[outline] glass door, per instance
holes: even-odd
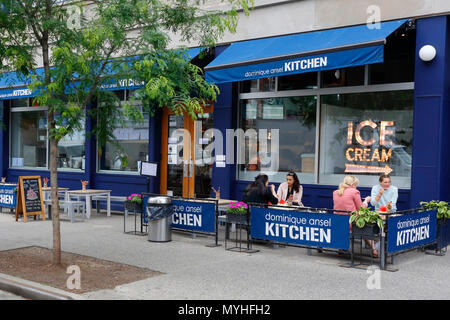
[[[208,198],[211,194],[212,170],[211,158],[208,154],[208,147],[212,142],[213,137],[212,130],[206,131],[213,128],[213,106],[204,107],[204,114],[198,114],[197,120],[193,121],[189,116],[181,115],[176,115],[166,109],[163,114],[162,135],[161,184],[160,186],[161,194],[194,198]]]

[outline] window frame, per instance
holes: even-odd
[[[119,175],[125,175],[140,176],[140,172],[138,171],[133,171],[113,170],[101,169],[100,164],[100,160],[98,156],[99,146],[98,140],[96,138],[96,156],[95,154],[96,162],[96,173],[98,174]],[[135,90],[133,89],[122,89],[125,91],[124,96],[124,100],[120,100],[120,104],[124,101],[131,101],[129,100],[130,94],[130,90]],[[132,103],[132,105],[137,106],[143,106],[143,103],[141,101],[137,100]],[[147,143],[147,149],[148,149],[150,142],[150,136],[149,139]],[[150,129],[150,115],[149,117],[149,131]],[[103,148],[102,152],[106,151],[104,150],[105,146],[101,147]],[[97,123],[98,121],[98,115],[97,117]]]
[[[315,161],[314,182],[309,184],[318,185],[330,185],[320,183],[320,171],[321,127],[321,106],[322,96],[326,95],[341,94],[372,93],[390,91],[401,91],[410,90],[414,91],[415,86],[415,82],[406,82],[379,84],[373,85],[369,84],[369,65],[364,65],[364,85],[356,86],[349,86],[325,88],[322,87],[322,71],[317,71],[317,89],[285,90],[279,91],[277,85],[274,91],[243,93],[239,93],[237,102],[238,114],[240,114],[241,100],[257,99],[276,98],[311,96],[317,96],[316,114]],[[238,116],[235,123],[237,128],[241,128],[241,118]],[[237,181],[244,181],[239,179],[239,168],[237,165],[235,175]],[[238,82],[238,92],[241,92],[241,82]],[[278,83],[278,76],[275,81]]]
[[[50,156],[49,139],[48,125],[47,124],[46,155],[46,167],[28,167],[30,166],[14,167],[12,165],[12,113],[29,112],[43,111],[45,112],[49,111],[47,106],[31,106],[31,102],[33,98],[28,98],[28,107],[17,107],[13,108],[10,101],[9,108],[9,116],[10,114],[9,123],[9,160],[8,169],[19,170],[27,170],[46,171],[50,170],[49,165]],[[84,169],[64,168],[57,168],[58,171],[65,172],[83,173],[86,169],[86,165]],[[85,141],[84,146],[86,149],[86,125],[85,128]]]
[[[46,162],[45,167],[29,167],[31,166],[13,167],[12,164],[12,129],[13,131],[12,124],[12,113],[35,112],[41,112],[39,111],[47,112],[49,108],[40,106],[38,107],[30,107],[30,98],[28,98],[28,107],[17,107],[13,108],[10,101],[9,108],[10,108],[9,113],[10,114],[9,121],[9,162],[8,169],[19,170],[28,170],[45,171],[49,170],[49,149],[48,128],[48,124],[46,130],[47,135],[46,144]]]

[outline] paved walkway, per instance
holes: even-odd
[[[0,300],[25,300],[24,298],[10,293],[9,292],[1,291],[0,289]]]
[[[401,255],[396,261],[399,272],[381,272],[380,283],[381,289],[368,289],[367,285],[370,275],[366,270],[345,268],[338,266],[349,259],[334,253],[318,253],[314,251],[312,255],[308,255],[305,249],[290,247],[274,249],[267,245],[256,246],[261,252],[253,254],[225,251],[224,246],[212,248],[204,246],[213,242],[213,237],[198,236],[194,239],[189,234],[173,233],[173,241],[168,243],[149,243],[145,237],[123,234],[123,216],[115,216],[107,217],[94,215],[89,221],[72,223],[61,222],[62,250],[152,269],[163,272],[164,275],[117,287],[113,290],[106,290],[84,294],[86,298],[93,299],[450,299],[450,279],[447,275],[450,268],[450,253],[443,257],[428,255],[416,251]],[[0,250],[36,245],[51,248],[52,244],[52,221],[15,222],[13,214],[0,214]]]

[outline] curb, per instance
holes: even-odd
[[[84,300],[84,298],[79,295],[71,293],[55,288],[47,286],[42,285],[38,283],[18,278],[8,275],[4,274],[0,274],[0,290],[6,291],[23,297],[28,299],[35,300]]]

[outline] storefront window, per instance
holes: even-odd
[[[83,122],[82,128],[74,131],[71,135],[67,135],[59,141],[58,146],[58,168],[71,169],[84,170],[85,166],[85,123]]]
[[[268,92],[275,91],[276,87],[276,78],[274,77],[270,77],[268,78],[259,79],[253,80],[249,80],[241,82],[240,91],[241,93],[262,92]]]
[[[241,100],[241,126],[246,136],[244,146],[245,164],[239,164],[239,179],[250,181],[261,172],[268,173],[278,166],[278,171],[270,177],[270,181],[281,182],[285,181],[287,172],[293,170],[298,173],[301,183],[314,183],[315,161],[316,113],[317,98],[313,96],[297,97],[266,99]],[[279,148],[271,148],[276,140],[275,128],[278,130]],[[257,132],[257,139],[252,139],[252,132]],[[255,155],[257,159],[249,159]],[[271,151],[278,150],[278,154]]]
[[[278,91],[289,90],[315,89],[316,89],[318,84],[318,72],[307,72],[309,73],[304,73],[287,76],[282,76],[278,78]]]
[[[411,182],[411,170],[413,111],[413,91],[397,91],[391,92],[341,94],[322,96],[321,115],[320,173],[319,182],[323,184],[338,185],[347,173],[358,177],[362,186],[370,186],[378,183],[378,176],[384,173],[392,175],[394,185],[401,188],[410,188]]]
[[[125,125],[114,130],[115,143],[107,142],[101,155],[99,168],[102,170],[108,170],[128,172],[139,172],[141,161],[146,161],[148,157],[149,129],[149,113],[143,112],[144,121],[141,123],[136,124],[131,121],[126,121]]]
[[[385,46],[384,57],[384,63],[369,65],[369,84],[381,84],[407,82],[414,82],[414,72],[416,36],[415,30],[402,28],[397,31],[392,35],[387,38],[387,42]]]
[[[24,167],[47,168],[47,116],[46,111],[37,111],[31,110],[29,111],[11,112],[11,167]]]
[[[365,71],[365,66],[360,66],[356,67],[339,69],[323,71],[322,74],[322,87],[325,88],[335,87],[350,86],[360,86],[364,85]]]

